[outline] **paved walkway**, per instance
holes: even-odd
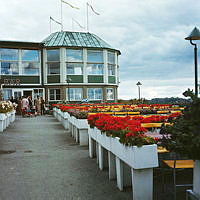
[[[69,133],[65,131],[59,122],[51,116],[39,116],[35,118],[17,118],[15,122],[2,134],[0,134],[0,200],[132,200],[132,193],[130,188],[125,192],[120,192],[116,186],[116,181],[108,181],[108,172],[99,170],[96,163],[96,159],[90,159],[88,156],[88,148],[78,146],[71,137]]]

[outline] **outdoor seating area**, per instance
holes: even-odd
[[[157,105],[157,108],[154,107],[153,112],[157,114],[140,114],[147,112],[147,105],[140,106],[132,105],[115,105],[114,109],[119,109],[114,111],[105,112],[106,109],[112,109],[114,105],[95,105],[95,113],[93,112],[94,108],[94,105],[55,105],[53,109],[53,114],[56,119],[62,123],[64,129],[69,130],[74,140],[82,146],[89,146],[89,158],[95,158],[96,156],[98,166],[100,170],[108,169],[109,176],[109,180],[116,180],[116,184],[119,190],[123,191],[125,186],[132,187],[133,199],[153,199],[154,183],[158,178],[162,186],[159,192],[163,194],[163,199],[167,199],[168,195],[170,199],[178,199],[177,196],[186,196],[186,189],[191,189],[193,185],[192,174],[194,166],[194,161],[190,159],[182,157],[174,157],[174,153],[161,146],[159,141],[163,136],[160,131],[164,125],[173,126],[173,119],[180,115],[184,109],[184,107],[173,106],[169,105]],[[131,139],[123,141],[121,136],[114,135],[113,131],[108,128],[108,125],[112,125],[113,121],[118,119],[129,127],[125,120],[142,120],[137,125],[132,122],[131,127],[135,126],[139,126],[148,130],[143,135],[143,137],[151,138],[148,143],[141,147],[130,143]],[[120,111],[121,108],[130,110],[125,112]],[[134,107],[136,112],[129,111]],[[87,117],[85,117],[85,112],[87,109]],[[179,187],[184,188],[184,190],[180,190]],[[152,112],[152,110],[148,110],[148,113]],[[127,114],[131,112],[131,116]],[[140,129],[141,133],[144,129]],[[178,178],[181,176],[186,178]],[[184,182],[189,180],[189,183]],[[182,175],[179,175],[181,171]]]

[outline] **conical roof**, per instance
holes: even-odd
[[[100,48],[104,48],[113,49],[110,45],[94,34],[90,33],[80,32],[73,32],[63,31],[61,32],[57,32],[53,33],[50,35],[45,39],[41,42],[43,43],[45,47],[87,47]]]

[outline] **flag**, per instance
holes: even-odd
[[[88,5],[91,9],[96,15],[101,15],[95,11],[91,5],[87,2],[87,7]]]
[[[76,9],[80,9],[79,8],[74,6],[67,2],[63,0],[60,1],[68,5],[72,8]]]
[[[62,24],[54,19],[50,16],[50,20],[51,20],[58,24],[62,26]]]
[[[85,27],[82,26],[79,22],[72,18],[73,21],[76,22],[76,23],[79,27],[84,29]]]

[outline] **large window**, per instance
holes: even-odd
[[[1,48],[0,51],[1,70],[1,74],[3,75],[8,74],[6,75],[19,74],[19,50],[15,49],[11,49]]]
[[[39,62],[22,62],[22,73],[25,75],[39,75]]]
[[[89,50],[87,52],[87,62],[90,63],[103,63],[103,51],[99,51]]]
[[[60,74],[60,64],[56,62],[54,63],[49,63],[47,64],[48,68],[48,75],[51,75]]]
[[[111,64],[115,64],[115,53],[111,52],[108,52],[108,63]]]
[[[106,89],[107,93],[107,100],[114,100],[114,89],[112,88],[108,88]]]
[[[22,50],[22,74],[27,75],[39,75],[39,68],[40,64],[39,57],[39,51],[37,50]]]
[[[66,64],[67,74],[70,75],[82,75],[83,73],[83,64],[81,63],[68,63]]]
[[[2,75],[6,75],[19,74],[19,66],[18,62],[13,62],[9,61],[9,62],[2,61],[1,64],[1,73]]]
[[[103,64],[88,64],[87,67],[87,71],[88,75],[103,75]]]
[[[66,49],[66,61],[69,62],[83,62],[83,52],[82,50],[70,49]]]
[[[3,99],[5,100],[9,100],[12,96],[12,90],[10,89],[3,89]]]
[[[25,61],[34,61],[38,62],[39,60],[39,51],[37,50],[22,50],[22,60]]]
[[[52,50],[47,50],[47,62],[56,61],[54,62],[58,61],[59,63],[60,59],[60,50],[59,49],[56,49]]]
[[[60,74],[60,50],[58,49],[55,49],[51,50],[47,50],[47,65],[48,75],[53,75]]]
[[[115,74],[115,65],[112,65],[108,64],[108,75],[110,76],[114,76]]]
[[[40,50],[35,50],[15,49],[10,49],[0,48],[0,60],[1,74],[3,75],[7,74],[8,75],[16,75],[20,74],[25,75],[39,75],[40,64],[39,51]]]
[[[60,89],[49,89],[49,100],[55,100],[53,101],[61,100],[61,94]]]
[[[66,49],[66,69],[67,75],[82,75],[83,73],[83,51],[79,49]]]
[[[83,93],[83,89],[81,88],[68,88],[70,89],[66,89],[66,92],[67,98],[66,98],[67,100],[69,95],[69,100],[72,101],[81,101],[82,99]]]
[[[17,61],[19,58],[19,50],[17,49],[11,49],[1,48],[0,51],[0,60],[13,61]]]
[[[88,88],[88,99],[91,100],[102,100],[103,99],[102,88]]]

